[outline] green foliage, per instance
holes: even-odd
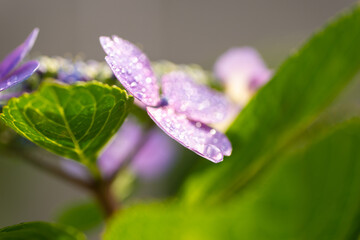
[[[197,176],[189,181],[186,194],[189,202],[210,202],[214,203],[228,198],[241,189],[268,164],[274,160],[281,152],[291,149],[292,144],[296,141],[297,137],[302,134],[324,109],[350,81],[358,71],[360,67],[360,8],[356,7],[350,13],[344,14],[310,39],[301,49],[288,59],[284,63],[276,73],[271,81],[263,88],[258,93],[241,113],[229,130],[228,135],[234,147],[232,156],[219,165],[213,166],[206,172]]]
[[[57,218],[57,222],[61,224],[73,227],[82,231],[87,231],[92,229],[98,226],[103,222],[104,218],[103,213],[97,203],[92,201],[87,201],[70,205],[62,211]]]
[[[89,167],[93,167],[96,161],[98,153],[107,142],[117,131],[126,117],[133,102],[133,98],[127,95],[125,91],[115,87],[110,87],[99,82],[79,83],[72,85],[65,85],[54,82],[46,82],[41,86],[39,91],[29,94],[25,94],[18,98],[14,98],[5,106],[1,115],[1,119],[9,126],[21,135],[40,146],[50,151],[65,157],[81,162]]]
[[[360,141],[360,119],[356,119],[338,127],[324,136],[319,137],[306,147],[278,158],[276,162],[269,168],[239,196],[228,202],[209,208],[205,205],[194,207],[185,206],[178,202],[170,204],[157,204],[136,206],[120,213],[112,221],[105,234],[105,240],[126,239],[251,239],[257,240],[266,239],[322,239],[326,240],[337,239],[354,239],[359,233],[358,223],[360,211],[360,192],[358,188],[360,184],[360,150],[358,145]]]
[[[28,223],[24,223],[0,229],[0,240],[60,240],[84,240],[87,238],[83,234],[70,227],[65,227],[58,225],[50,223],[40,222],[30,222]]]
[[[239,116],[228,133],[234,146],[234,151],[232,156],[219,165],[214,165],[202,173],[190,179],[185,187],[184,194],[174,202],[134,206],[121,212],[113,218],[104,235],[104,240],[127,239],[250,239],[258,240],[267,239],[354,239],[359,236],[360,196],[359,186],[360,182],[360,119],[356,117],[350,121],[334,126],[330,124],[322,127],[318,134],[309,131],[310,127],[344,87],[348,84],[360,68],[360,8],[355,8],[352,12],[343,15],[316,35],[295,54],[286,61],[272,79],[254,98]],[[299,144],[299,137],[304,141]]]

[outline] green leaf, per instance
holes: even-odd
[[[111,221],[105,233],[105,240],[126,239],[241,239],[255,240],[264,239],[270,240],[285,239],[322,239],[326,240],[349,239],[355,239],[359,235],[360,213],[360,150],[359,146],[360,138],[360,119],[356,119],[336,127],[331,131],[315,140],[308,146],[278,158],[276,162],[269,168],[240,195],[230,201],[213,206],[202,205],[196,206],[183,205],[182,203],[142,205],[133,207],[120,213]]]
[[[127,95],[125,91],[115,87],[111,87],[95,81],[87,83],[79,83],[72,85],[66,85],[54,82],[46,82],[41,86],[39,91],[29,94],[25,94],[18,98],[13,98],[3,110],[1,118],[4,122],[18,133],[31,141],[44,148],[59,155],[78,161],[90,167],[94,166],[100,150],[117,131],[122,124],[128,113],[134,99]]]
[[[100,225],[104,220],[104,216],[97,202],[90,201],[86,201],[69,206],[62,211],[57,218],[57,222],[61,224],[73,227],[82,231],[87,231],[92,229]]]
[[[309,126],[349,82],[360,69],[360,8],[356,7],[352,11],[342,15],[314,36],[297,52],[287,60],[282,65],[268,84],[264,86],[241,113],[227,133],[233,145],[233,153],[231,157],[225,159],[223,163],[213,166],[204,173],[197,176],[188,183],[188,190],[185,194],[189,202],[217,202],[228,198],[241,189],[265,167],[282,152],[291,148],[292,144]]]
[[[16,225],[7,227],[0,229],[0,240],[30,240],[34,239],[39,240],[84,240],[86,239],[85,235],[72,228],[58,225],[50,223],[40,222],[31,222],[27,223],[23,223]]]

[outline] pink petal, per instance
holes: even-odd
[[[105,59],[120,82],[131,94],[147,106],[156,106],[160,104],[159,88],[153,71],[151,67],[150,62],[145,54],[133,44],[114,35],[113,40],[108,37],[100,37],[100,42],[104,50],[108,55]]]
[[[221,162],[224,155],[229,156],[232,151],[232,147],[227,137],[223,134],[199,122],[195,122],[187,119],[186,115],[180,113],[176,113],[174,109],[170,106],[157,108],[147,107],[147,111],[149,115],[159,127],[167,133],[171,137],[187,148],[193,151],[199,155],[215,163]]]
[[[199,121],[207,124],[221,122],[227,118],[232,108],[232,104],[225,95],[210,88],[204,85],[200,85],[194,82],[189,76],[182,72],[171,72],[171,73],[164,75],[162,79],[162,84],[163,96],[167,99],[169,104],[179,113],[184,113],[189,118],[195,121]]]

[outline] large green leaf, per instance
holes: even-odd
[[[238,117],[228,132],[229,137],[233,145],[233,153],[231,157],[225,159],[223,163],[213,166],[204,173],[197,176],[189,182],[186,194],[189,202],[216,202],[220,199],[225,199],[241,189],[282,151],[289,149],[292,144],[307,128],[331,102],[335,97],[353,78],[360,68],[360,8],[356,7],[352,11],[342,15],[313,37],[297,52],[282,65],[268,84],[262,88]]]
[[[80,83],[73,85],[68,85],[52,82],[47,82],[42,85],[38,91],[30,94],[25,94],[18,98],[14,98],[9,101],[8,105],[4,107],[1,119],[9,126],[21,135],[40,146],[50,151],[60,155],[80,162],[88,166],[93,166],[101,149],[107,142],[117,131],[126,117],[133,102],[133,98],[127,95],[125,91],[117,87],[111,87],[98,82]]]
[[[85,235],[71,228],[53,224],[52,223],[38,222],[30,222],[28,223],[24,223],[0,229],[0,240],[60,240],[84,240],[86,239]]]
[[[121,212],[112,221],[105,234],[105,240],[126,239],[246,239],[250,240],[307,239],[322,239],[326,240],[351,239],[356,239],[360,231],[359,227],[360,221],[360,147],[360,119],[356,119],[337,127],[331,132],[319,137],[308,146],[278,158],[276,162],[269,168],[240,195],[228,202],[219,204],[215,207],[203,205],[197,206],[184,205],[180,202],[169,204],[157,204],[137,206]]]

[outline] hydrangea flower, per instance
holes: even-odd
[[[0,64],[0,92],[9,88],[23,81],[32,75],[36,70],[39,66],[38,61],[33,60],[25,63],[16,69],[16,67],[24,58],[28,53],[31,49],[34,44],[38,34],[39,29],[35,28],[30,34],[25,41],[14,50],[10,54],[6,56]]]
[[[124,123],[118,132],[102,153],[99,159],[98,164],[103,176],[111,176],[116,173],[118,169],[127,164],[127,160],[131,160],[129,167],[131,171],[141,178],[146,179],[152,179],[166,172],[174,162],[174,158],[176,157],[176,150],[174,145],[162,132],[155,128],[151,129],[148,133],[144,133],[142,127],[129,117]],[[158,146],[161,146],[161,151],[159,151]]]
[[[231,107],[230,101],[222,94],[202,85],[197,84],[187,75],[182,72],[174,72],[164,75],[161,80],[162,84],[162,96],[160,96],[158,83],[147,56],[135,46],[129,42],[114,35],[113,39],[106,37],[100,37],[100,42],[107,55],[105,59],[115,75],[124,87],[136,98],[145,105],[148,113],[155,123],[171,137],[192,151],[209,160],[216,163],[222,161],[224,156],[229,156],[232,151],[232,146],[228,139],[225,135],[210,127],[207,124],[221,121],[225,119],[228,111]]]
[[[240,48],[231,48],[219,57],[214,66],[214,74],[224,85],[226,93],[241,107],[247,103],[253,94],[271,78],[272,71],[267,68],[259,53],[255,49],[248,47],[244,47]]]

